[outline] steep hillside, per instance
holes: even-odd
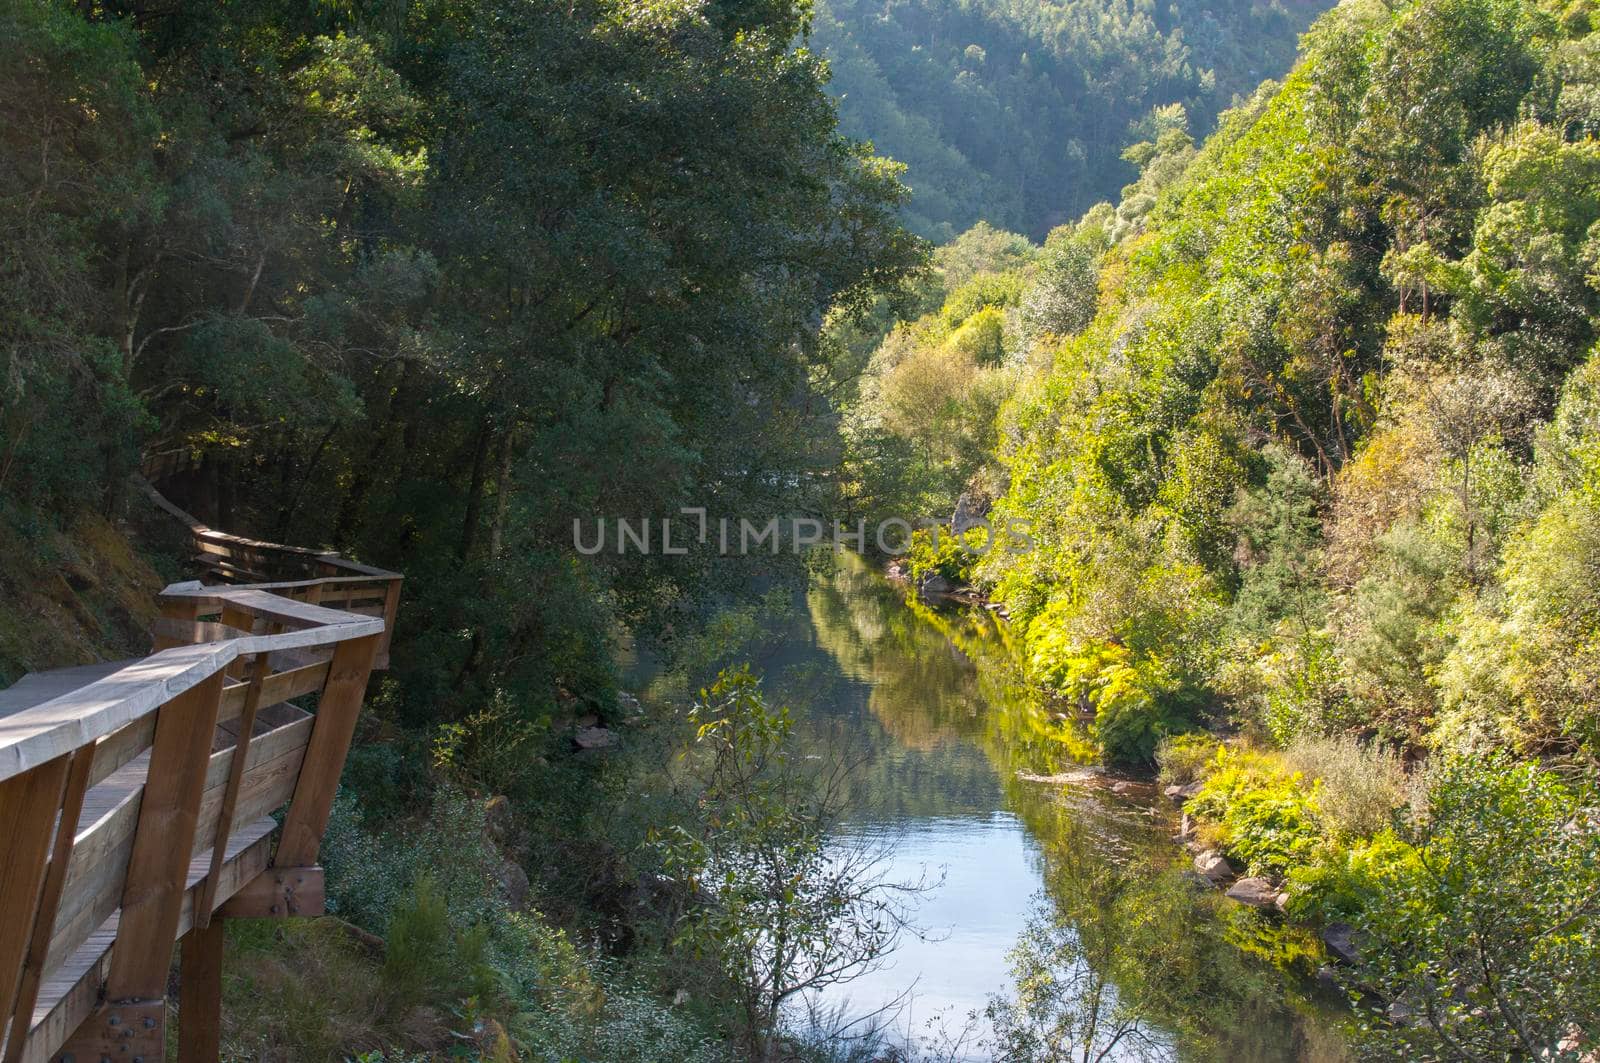
[[[812,42],[830,59],[833,93],[840,99],[841,127],[849,135],[873,141],[878,151],[905,163],[914,196],[906,214],[911,227],[940,242],[980,220],[1038,237],[1103,199],[1112,199],[1137,170],[1120,156],[1126,146],[1147,136],[1139,126],[1153,108],[1182,104],[1197,136],[1209,131],[1218,112],[1264,79],[1282,76],[1293,60],[1296,37],[1327,4],[1321,0],[1275,0],[1266,4],[1227,0],[1198,5],[1102,0],[889,0],[823,0],[816,8]]]
[[[0,519],[0,556],[7,558],[0,575],[0,689],[28,672],[122,658],[149,651],[148,628],[156,613],[155,596],[165,582],[151,561],[128,537],[126,526],[93,514],[83,514],[63,529],[30,514],[7,511]]]

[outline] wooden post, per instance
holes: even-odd
[[[105,991],[109,1001],[156,1001],[164,997],[199,814],[224,677],[220,671],[170,701],[159,710],[151,757],[123,894],[120,919]]]
[[[196,927],[181,940],[178,1026],[179,1044],[178,1063],[218,1063],[221,1039],[221,1005],[225,922],[218,920],[204,927]]]
[[[0,784],[0,864],[0,1017],[11,1015],[33,931],[58,811],[60,807],[71,754],[65,754]]]
[[[21,1059],[38,995],[67,870],[74,847],[76,833],[95,755],[95,746],[91,744],[79,748],[72,754],[49,864],[37,906],[33,928],[18,986],[4,1057],[5,1063],[16,1063]]]
[[[308,866],[316,864],[322,838],[357,721],[381,636],[376,634],[343,641],[336,646],[310,738],[274,860],[274,866]]]
[[[246,692],[244,704],[238,722],[238,735],[231,760],[213,840],[211,863],[206,879],[201,883],[194,910],[193,920],[195,929],[205,929],[210,924],[218,882],[232,828],[240,788],[246,765],[267,670],[267,654],[261,652],[253,657],[253,669]]]
[[[152,641],[152,653],[177,646],[190,644],[197,641],[193,634],[194,627],[198,622],[200,607],[198,600],[187,598],[165,598],[160,603],[160,616],[174,625],[184,625],[191,634],[187,639],[181,639],[165,631],[157,632]]]
[[[398,575],[389,580],[386,590],[383,620],[385,625],[375,666],[386,671],[390,660],[390,651],[404,579]]]

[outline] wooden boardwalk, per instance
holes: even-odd
[[[167,997],[173,947],[181,941],[179,1057],[183,1063],[212,1063],[219,1054],[222,920],[320,914],[323,900],[318,850],[372,669],[385,667],[402,577],[332,555],[234,537],[206,528],[150,490],[158,504],[188,524],[201,568],[216,585],[180,583],[165,589],[149,657],[27,675],[0,697],[0,1063],[163,1063],[165,1056]],[[315,714],[294,703],[314,696]],[[271,813],[284,808],[282,831]]]

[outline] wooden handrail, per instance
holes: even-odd
[[[404,578],[402,574],[351,560],[336,553],[257,540],[210,528],[182,508],[171,502],[145,478],[135,475],[132,481],[157,507],[180,523],[187,531],[194,547],[193,559],[212,585],[244,585],[308,601],[336,604],[349,611],[383,618],[385,625],[375,666],[379,671],[388,668],[390,646]]]
[[[371,672],[386,648],[401,577],[326,554],[237,540],[253,551],[268,547],[314,566],[303,578],[253,585],[174,584],[161,592],[155,650],[138,661],[31,675],[0,695],[0,1030],[4,1040],[0,1063],[87,1063],[104,1059],[159,1061],[165,1054],[166,993],[173,945],[183,939],[181,1063],[209,1063],[217,1058],[222,937],[216,919],[314,914],[321,906],[321,874],[316,858]],[[235,539],[196,526],[197,543]],[[315,716],[290,700],[317,693]],[[286,808],[282,831],[267,813]]]

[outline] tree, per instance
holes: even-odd
[[[821,775],[791,747],[793,725],[787,710],[769,707],[753,674],[741,668],[720,673],[715,683],[701,691],[689,715],[697,738],[692,773],[694,812],[691,821],[658,832],[658,843],[666,868],[696,900],[679,923],[676,945],[711,957],[734,987],[746,1036],[756,1060],[775,1061],[786,1008],[823,989],[844,982],[880,965],[910,921],[911,904],[925,883],[890,881],[881,865],[885,854],[872,844],[838,838],[836,831],[846,765],[835,759]]]
[[[1405,857],[1379,868],[1379,889],[1368,897],[1356,923],[1366,936],[1348,982],[1361,1010],[1364,1047],[1373,1058],[1462,1060],[1576,1058],[1600,1042],[1600,824],[1582,796],[1536,765],[1486,756],[1455,758],[1435,769],[1425,807],[1401,823]]]

